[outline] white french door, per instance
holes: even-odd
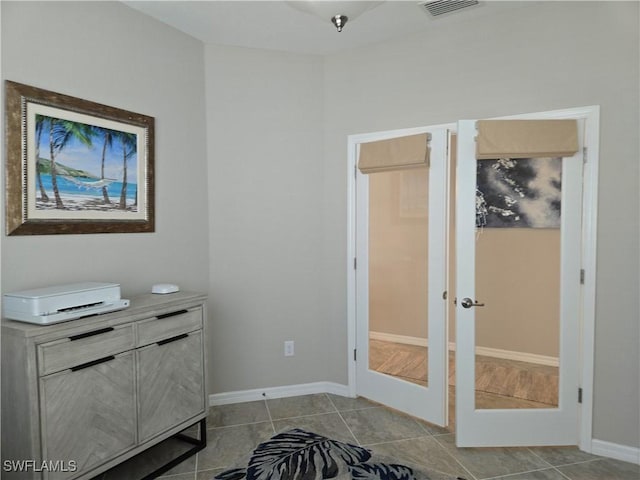
[[[485,324],[499,316],[507,316],[508,321],[501,330],[512,329],[516,335],[535,337],[537,330],[518,325],[520,312],[528,312],[545,302],[553,303],[550,297],[541,296],[531,289],[531,278],[536,273],[526,270],[516,273],[498,259],[482,259],[490,249],[486,246],[501,234],[506,234],[506,228],[486,229],[476,228],[476,216],[481,214],[482,192],[478,193],[478,162],[475,153],[475,120],[458,121],[457,138],[456,194],[456,409],[456,442],[458,446],[575,445],[579,443],[578,404],[581,297],[581,241],[583,167],[582,148],[574,156],[561,159],[561,180],[560,227],[555,229],[558,236],[556,261],[557,265],[557,323],[556,327],[558,369],[557,398],[555,405],[532,405],[525,408],[497,407],[486,407],[476,392],[478,385],[477,370],[484,367],[479,361],[478,347],[483,347],[481,332]],[[553,233],[539,231],[540,242],[522,249],[519,255],[529,258],[536,254],[544,258],[554,256],[541,236]],[[510,293],[488,295],[489,283],[504,280],[517,288],[521,285],[522,299],[514,299]],[[493,338],[499,338],[502,331],[492,331]],[[546,250],[534,252],[538,248]]]
[[[401,245],[377,239],[372,220],[376,206],[369,194],[375,183],[384,180],[385,172],[366,175],[356,171],[356,224],[355,228],[357,265],[355,292],[356,328],[357,332],[356,391],[359,395],[438,425],[446,425],[447,413],[447,356],[446,301],[443,296],[446,289],[447,243],[447,205],[448,133],[447,128],[415,129],[411,133],[430,133],[430,167],[393,173],[396,183],[385,191],[388,196],[385,205],[392,205],[395,210],[386,216],[394,216],[390,230],[406,228],[424,222],[424,240],[416,242],[405,242]],[[403,322],[403,312],[389,314],[389,303],[402,304],[413,301],[424,302],[413,309],[422,312],[419,316],[425,333],[424,346],[428,343],[427,356],[423,366],[426,374],[424,378],[403,378],[401,373],[395,376],[393,369],[402,364],[402,358],[396,359],[395,366],[385,370],[383,365],[374,365],[370,349],[373,326],[374,309],[385,310],[386,322]],[[393,257],[387,261],[388,270],[377,266],[370,256],[375,248]],[[424,283],[424,293],[401,299],[392,297]],[[390,270],[405,264],[415,276],[396,275]],[[421,250],[420,261],[414,260],[408,250]],[[371,141],[393,138],[389,134],[367,139]],[[411,194],[415,190],[425,191],[424,196]]]

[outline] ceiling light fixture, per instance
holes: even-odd
[[[325,20],[330,20],[340,33],[347,21],[352,20],[366,11],[371,9],[384,2],[382,1],[365,1],[361,0],[351,1],[321,0],[309,0],[303,1],[300,0],[296,1],[288,1],[285,3],[298,10],[310,14]]]
[[[337,29],[338,32],[341,32],[344,26],[348,20],[348,17],[345,15],[336,15],[331,18],[332,23],[334,24]]]

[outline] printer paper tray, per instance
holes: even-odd
[[[14,320],[41,325],[48,325],[77,319],[89,316],[116,311],[129,307],[129,300],[125,299],[121,299],[114,302],[108,303],[101,303],[96,305],[66,309],[67,310],[43,315],[30,315],[23,312],[19,312],[8,310],[5,313],[6,316]]]

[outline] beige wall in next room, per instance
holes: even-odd
[[[486,228],[478,231],[475,243],[476,255],[476,298],[487,305],[476,311],[476,346],[554,357],[558,357],[560,300],[560,230],[532,228]],[[369,319],[371,332],[427,339],[428,285],[427,277],[428,233],[428,171],[427,168],[369,174],[367,178],[369,183]],[[449,342],[455,342],[455,310],[450,308],[451,322],[449,332]],[[448,274],[451,286],[455,285],[455,264],[452,260]],[[454,252],[455,231],[452,224],[450,232],[450,252]],[[455,195],[452,195],[450,208],[455,210]],[[450,288],[450,298],[455,297],[455,290]],[[436,298],[440,298],[442,292],[436,292]]]

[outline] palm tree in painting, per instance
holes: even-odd
[[[123,170],[122,188],[121,191],[119,207],[121,209],[126,209],[127,176],[127,162],[129,158],[137,152],[136,134],[125,132],[119,132],[117,134],[122,146]]]
[[[65,207],[60,196],[57,182],[56,161],[56,156],[61,152],[71,139],[76,139],[86,146],[91,147],[92,143],[91,138],[92,134],[90,126],[82,123],[66,120],[54,118],[49,118],[49,137],[51,176],[52,187],[56,203],[56,208],[61,209]]]
[[[45,125],[46,117],[38,114],[36,117],[36,143],[35,147],[36,161],[36,175],[38,187],[40,191],[40,197],[42,202],[48,202],[49,198],[43,185],[41,174],[40,149],[40,145],[43,129],[44,131]]]
[[[93,131],[95,136],[103,138],[103,144],[101,158],[101,179],[104,180],[105,178],[105,164],[106,152],[113,147],[113,143],[114,137],[115,132],[111,130],[99,127],[94,127]],[[105,204],[111,204],[111,202],[108,193],[107,186],[102,186],[103,200]]]

